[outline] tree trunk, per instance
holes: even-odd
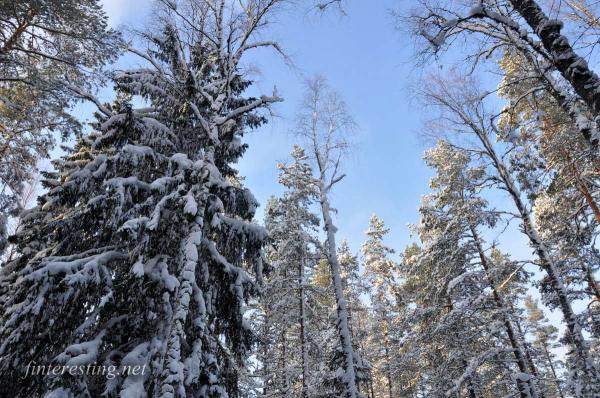
[[[529,370],[527,364],[523,348],[517,338],[512,322],[506,314],[507,308],[503,297],[498,290],[495,282],[490,273],[490,267],[482,247],[480,239],[474,227],[469,225],[470,230],[483,268],[490,287],[491,287],[496,307],[504,313],[504,325],[520,372],[524,374],[529,374]],[[540,397],[530,378],[529,381],[517,381],[519,391],[522,398],[531,397],[533,398]]]
[[[497,155],[486,132],[474,125],[466,115],[462,115],[464,121],[468,123],[477,134],[493,164],[506,190],[513,200],[522,221],[522,230],[528,238],[539,259],[539,265],[546,273],[552,289],[559,303],[573,347],[573,352],[577,359],[579,369],[582,373],[583,397],[591,397],[600,394],[600,376],[588,348],[582,333],[582,327],[574,312],[561,276],[557,267],[545,243],[541,240],[533,223],[530,211],[525,205],[521,198],[521,194],[513,178],[502,161]]]
[[[26,14],[24,20],[19,23],[15,30],[0,49],[0,55],[6,55],[10,51],[11,51],[18,40],[25,31],[30,25],[33,19],[37,13],[34,9],[29,9]]]
[[[334,289],[337,308],[337,326],[341,345],[344,355],[344,359],[345,373],[343,381],[345,385],[345,394],[347,398],[358,398],[358,393],[356,385],[356,377],[354,367],[354,356],[348,321],[347,303],[344,298],[342,282],[340,272],[340,266],[337,257],[337,251],[335,237],[335,233],[337,229],[333,223],[331,216],[331,210],[323,175],[324,166],[319,163],[321,171],[321,177],[319,181],[320,202],[327,239],[327,245],[326,256],[329,263]]]
[[[283,384],[285,392],[286,391],[288,391],[289,387],[287,372],[286,368],[287,364],[286,357],[286,350],[287,342],[285,330],[282,330],[281,335],[281,348],[280,367],[284,372],[283,378],[281,381],[282,385]],[[279,389],[282,386],[278,386]]]
[[[531,53],[527,43],[522,40],[519,35],[507,29],[506,33],[512,43],[520,53],[529,63],[532,68],[539,74],[538,79],[543,82],[547,91],[568,116],[578,132],[592,147],[596,146],[594,138],[598,133],[598,127],[593,117],[588,118],[585,111],[581,107],[579,103],[571,99],[568,92],[561,87],[549,70],[540,68],[538,60]],[[596,154],[592,153],[592,159],[596,159]],[[588,106],[584,104],[585,108]]]
[[[570,84],[574,90],[587,105],[592,113],[596,116],[600,115],[600,78],[588,67],[587,62],[574,51],[567,38],[560,33],[562,26],[560,22],[550,20],[534,0],[509,0],[513,6],[540,38],[544,47],[551,57],[554,65],[561,74]],[[597,144],[598,137],[591,137],[592,143]]]
[[[544,353],[548,362],[550,368],[553,375],[554,381],[556,385],[560,398],[565,398],[558,378],[557,375],[553,362],[547,347],[546,342],[542,342],[543,346]]]
[[[388,325],[387,321],[384,321],[384,346],[386,365],[386,375],[388,391],[388,398],[393,398],[393,392],[392,379],[390,365],[389,341],[388,329]]]
[[[306,342],[305,319],[306,313],[305,309],[304,274],[304,260],[302,257],[299,263],[299,273],[298,277],[299,289],[300,323],[301,354],[302,374],[302,385],[301,398],[308,398],[308,388],[307,383],[308,373],[308,352]]]
[[[268,350],[269,344],[268,342],[263,342],[263,359],[262,363],[263,377],[263,387],[262,392],[265,397],[268,395],[268,381],[270,377],[269,370]],[[265,311],[265,315],[263,328],[263,332],[264,336],[269,336],[268,331],[269,320],[268,319],[268,311]]]
[[[531,355],[530,345],[525,339],[525,335],[518,318],[514,322],[518,333],[517,337],[523,347],[526,358],[530,369],[536,380],[540,380],[539,377],[539,373]],[[512,302],[508,300],[508,305],[510,309],[512,314],[517,314]],[[545,398],[544,392],[539,390],[540,398]]]

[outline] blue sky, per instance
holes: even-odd
[[[400,251],[410,240],[407,224],[418,221],[417,207],[421,196],[427,191],[427,184],[430,173],[422,162],[422,154],[426,146],[419,138],[418,131],[423,116],[411,98],[409,83],[419,77],[411,62],[413,51],[410,40],[397,31],[391,12],[401,1],[381,0],[376,2],[352,1],[345,4],[345,17],[335,11],[320,16],[304,7],[288,7],[277,14],[276,21],[262,35],[266,38],[277,40],[290,58],[292,65],[285,62],[281,56],[270,50],[259,50],[245,60],[247,67],[255,67],[261,72],[251,75],[256,82],[254,89],[269,95],[276,84],[278,92],[286,100],[273,107],[276,115],[267,125],[245,137],[250,147],[239,168],[249,187],[262,205],[261,214],[268,196],[283,192],[277,182],[277,163],[286,160],[295,140],[290,131],[303,91],[303,80],[317,73],[325,76],[332,87],[339,92],[346,101],[359,127],[353,138],[354,146],[352,155],[345,162],[346,178],[337,187],[332,198],[333,204],[339,211],[336,221],[339,231],[339,237],[348,239],[352,248],[358,250],[363,240],[370,215],[374,212],[384,219],[391,230],[386,243]],[[103,0],[112,26],[143,24],[151,7],[151,1]],[[110,101],[110,91],[105,91],[103,96]]]

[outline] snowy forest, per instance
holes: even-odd
[[[593,0],[34,0],[0,0],[0,398],[328,398],[600,398],[600,126],[600,1]],[[363,68],[331,63],[348,51]],[[374,120],[394,120],[395,129],[368,126],[365,114]],[[274,177],[269,184],[247,177],[259,168]],[[415,137],[412,146],[388,144],[391,136]],[[128,21],[113,24],[117,7],[129,7]],[[402,208],[409,217],[389,216],[388,208]],[[360,215],[360,235],[347,226]],[[388,61],[393,75],[376,79]],[[412,155],[419,159],[414,168],[401,166]],[[345,99],[353,87],[361,87],[360,96]],[[320,35],[320,28],[343,34]],[[370,56],[379,47],[386,57]],[[404,127],[419,119],[413,132]]]

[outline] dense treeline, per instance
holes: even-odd
[[[345,7],[343,0],[289,3],[282,0],[160,0],[154,6],[152,27],[127,39],[111,28],[98,0],[33,1],[0,2],[0,376],[1,397],[302,397],[600,398],[600,249],[596,242],[600,225],[600,126],[600,79],[594,70],[600,13],[595,3],[582,0],[555,2],[512,0],[459,1],[421,0],[397,16],[398,26],[412,35],[421,67],[430,62],[414,92],[429,117],[422,134],[435,140],[423,157],[433,176],[419,207],[419,222],[410,227],[414,242],[407,247],[389,247],[386,222],[373,213],[359,251],[354,252],[334,223],[340,216],[332,193],[345,180],[344,160],[351,147],[349,136],[357,127],[345,101],[320,75],[306,80],[293,131],[297,140],[288,161],[278,165],[282,195],[266,202],[263,226],[256,221],[258,204],[235,165],[248,149],[243,135],[267,122],[271,105],[282,100],[276,91],[256,97],[247,94],[252,82],[241,64],[249,52],[263,47],[285,55],[285,46],[269,39],[269,26],[283,5],[325,12]],[[64,156],[52,160],[52,170],[41,172],[43,188],[35,206],[26,205],[38,164],[60,140],[70,140]],[[90,101],[97,109],[89,133],[70,112],[77,101]],[[116,71],[109,64],[125,52],[137,58],[137,66]],[[93,93],[107,82],[114,87],[114,101],[102,104]],[[528,258],[517,257],[504,242],[509,238],[531,248]],[[39,372],[38,366],[59,365],[61,372]],[[119,372],[135,365],[143,372]],[[110,373],[88,371],[93,364]],[[551,322],[549,309],[561,319]]]

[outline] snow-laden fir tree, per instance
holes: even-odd
[[[386,393],[377,395],[393,398],[398,393],[395,384],[394,361],[400,331],[395,323],[397,319],[397,299],[396,294],[398,265],[389,257],[395,252],[385,245],[383,240],[389,231],[382,220],[374,214],[370,218],[368,231],[366,231],[367,239],[360,248],[363,258],[363,279],[369,287],[368,292],[371,308],[370,330],[368,335],[369,357],[373,365],[372,375],[375,390]]]
[[[259,112],[279,99],[276,95],[253,98],[243,94],[250,84],[241,72],[240,61],[248,49],[276,44],[254,38],[278,1],[240,2],[192,0],[159,4],[157,29],[142,36],[147,50],[131,49],[147,63],[141,68],[119,72],[114,79],[118,93],[144,98],[146,107],[136,109],[124,98],[111,105],[100,105],[95,132],[79,140],[72,153],[55,162],[56,172],[49,173],[44,183],[49,191],[25,217],[25,225],[16,237],[20,256],[1,269],[3,295],[0,304],[0,372],[3,376],[1,396],[116,397],[237,397],[237,376],[253,337],[244,316],[246,300],[256,294],[262,266],[261,250],[266,232],[251,221],[258,203],[240,183],[232,164],[244,154],[243,133],[266,120]],[[115,377],[86,372],[25,376],[26,366],[31,365],[66,365],[143,366],[143,374],[120,373]]]
[[[317,197],[311,169],[307,163],[304,151],[296,145],[292,152],[292,163],[285,165],[279,165],[281,172],[279,182],[287,189],[282,198],[272,200],[266,210],[265,225],[272,243],[267,251],[266,259],[272,269],[265,281],[265,287],[262,301],[264,309],[264,332],[265,355],[261,360],[265,366],[263,395],[278,397],[305,397],[314,396],[314,378],[312,374],[314,367],[314,361],[309,352],[318,339],[313,323],[315,316],[311,312],[315,307],[314,293],[308,287],[308,275],[318,259],[320,243],[316,234],[320,218],[309,209]]]
[[[99,0],[57,0],[45,1],[33,0],[11,1],[0,1],[0,160],[0,255],[6,244],[8,218],[18,216],[25,182],[32,178],[38,160],[47,156],[57,137],[71,135],[79,131],[81,126],[78,120],[69,113],[69,108],[79,99],[87,97],[97,78],[96,74],[104,64],[115,59],[118,52],[119,38],[117,32],[108,28],[107,19]]]

